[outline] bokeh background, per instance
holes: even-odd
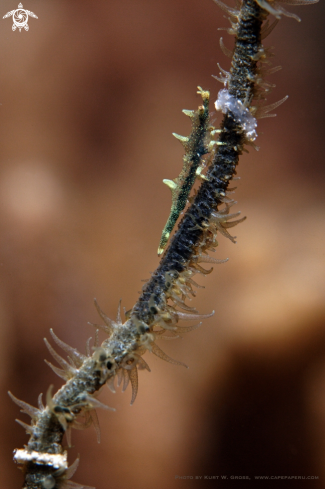
[[[62,383],[42,361],[51,358],[43,342],[51,327],[64,341],[84,351],[86,339],[95,334],[86,321],[98,321],[92,298],[113,318],[120,298],[127,310],[135,303],[143,282],[158,265],[156,250],[170,207],[170,193],[161,179],[176,177],[182,165],[182,148],[170,133],[188,134],[191,125],[180,110],[197,108],[196,85],[210,89],[214,101],[221,86],[210,76],[230,66],[219,46],[220,34],[230,49],[234,39],[217,28],[229,26],[223,12],[210,0],[94,0],[25,1],[23,5],[39,17],[29,19],[30,32],[11,32],[12,19],[0,20],[0,337],[1,438],[0,461],[0,487],[8,489],[21,487],[22,476],[12,461],[12,450],[27,443],[27,436],[14,418],[27,419],[7,396],[8,388],[18,397],[36,406],[37,396],[53,382],[58,389]],[[221,237],[217,256],[231,259],[199,282],[206,286],[194,301],[200,312],[216,311],[216,315],[183,339],[161,345],[169,355],[188,363],[189,371],[163,362],[148,353],[145,357],[153,372],[141,372],[138,399],[130,408],[131,390],[113,395],[106,388],[100,399],[117,409],[116,413],[99,412],[102,440],[98,446],[93,428],[73,432],[74,447],[68,452],[71,463],[79,453],[82,461],[73,480],[102,489],[180,488],[255,485],[254,475],[319,476],[319,480],[294,481],[295,487],[325,487],[325,371],[324,242],[325,238],[324,143],[324,3],[308,7],[290,8],[304,20],[301,24],[285,17],[264,43],[275,48],[273,66],[282,65],[284,69],[268,78],[277,85],[269,98],[270,104],[289,94],[289,100],[277,110],[278,118],[259,121],[257,143],[261,149],[242,156],[238,171],[237,209],[249,218],[236,229],[237,245]],[[14,0],[2,0],[0,17],[17,7]],[[196,480],[195,476],[228,476],[228,481]],[[233,480],[230,476],[250,476],[252,481]],[[278,487],[279,481],[269,481],[270,487]],[[193,476],[193,480],[176,477]]]

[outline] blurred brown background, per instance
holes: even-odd
[[[180,110],[196,108],[199,100],[195,93],[197,84],[210,89],[214,100],[221,85],[210,77],[218,72],[217,61],[227,70],[230,62],[220,51],[219,36],[230,49],[234,39],[218,29],[229,24],[212,0],[173,0],[24,1],[24,6],[39,17],[29,19],[30,32],[11,32],[12,18],[0,20],[0,160],[0,335],[1,436],[0,487],[8,489],[21,487],[22,477],[12,461],[12,450],[28,442],[24,430],[14,422],[15,417],[28,421],[6,395],[8,389],[32,405],[51,383],[60,388],[61,382],[42,361],[51,358],[42,341],[52,327],[64,341],[84,351],[86,339],[95,333],[86,321],[97,322],[93,296],[110,316],[114,318],[119,298],[128,310],[136,301],[142,282],[157,265],[156,248],[170,208],[170,192],[162,183],[162,178],[173,178],[180,172],[182,149],[170,133],[188,134],[189,121]],[[235,475],[286,475],[319,476],[319,481],[294,481],[296,487],[325,487],[325,342],[324,273],[325,205],[323,152],[324,134],[324,43],[323,30],[324,4],[290,9],[302,17],[301,25],[285,17],[264,44],[276,46],[274,65],[283,65],[283,70],[268,78],[278,86],[269,97],[270,104],[289,94],[289,100],[277,110],[278,118],[259,121],[258,151],[242,157],[238,172],[237,209],[249,218],[236,229],[237,246],[221,237],[217,256],[231,260],[200,281],[206,288],[194,302],[202,313],[215,309],[217,313],[198,330],[177,341],[161,345],[168,354],[189,364],[190,370],[172,366],[146,353],[152,372],[140,372],[140,390],[134,406],[129,406],[131,392],[112,394],[105,390],[100,399],[117,409],[116,413],[99,412],[102,440],[98,446],[93,428],[72,434],[75,447],[68,452],[71,463],[79,452],[82,461],[74,479],[99,489],[220,487],[217,481],[178,480],[174,476]],[[16,1],[2,0],[0,16],[17,7]],[[253,484],[228,479],[227,487]],[[279,487],[276,480],[269,487]]]

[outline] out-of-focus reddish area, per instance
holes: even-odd
[[[84,351],[86,339],[95,333],[86,321],[98,322],[93,302],[94,296],[107,314],[114,318],[120,296],[127,310],[135,303],[143,282],[158,265],[156,250],[170,207],[170,193],[161,180],[178,176],[182,163],[182,148],[170,133],[188,134],[191,125],[180,110],[197,108],[196,85],[210,89],[214,101],[221,86],[210,75],[219,73],[217,63],[229,70],[229,61],[218,47],[220,34],[229,49],[234,39],[218,29],[229,25],[222,11],[210,0],[157,0],[27,1],[23,5],[39,17],[29,19],[30,32],[11,32],[12,19],[0,20],[0,227],[0,356],[1,416],[0,487],[10,489],[21,487],[23,477],[12,461],[12,450],[27,443],[27,436],[14,418],[27,419],[5,394],[9,389],[18,397],[36,406],[38,393],[45,393],[52,382],[59,389],[61,382],[42,360],[51,358],[43,342],[51,327],[62,340]],[[295,480],[295,487],[325,487],[325,371],[324,242],[325,238],[324,143],[324,62],[323,35],[324,4],[291,9],[303,19],[301,25],[285,17],[264,44],[275,46],[273,66],[282,65],[283,70],[267,78],[277,85],[268,99],[271,104],[289,94],[288,102],[276,110],[278,118],[259,121],[258,151],[242,157],[238,171],[237,209],[249,218],[234,231],[239,240],[236,246],[221,236],[217,257],[230,257],[229,263],[217,266],[211,275],[197,280],[206,287],[193,302],[203,314],[215,308],[216,314],[199,329],[174,342],[159,343],[168,354],[189,364],[189,371],[163,362],[148,353],[144,355],[153,372],[141,372],[138,399],[130,408],[131,390],[113,395],[105,388],[100,398],[118,411],[99,413],[102,439],[98,446],[94,430],[74,431],[68,459],[72,462],[79,452],[82,463],[73,479],[100,489],[218,487],[221,480],[204,480],[204,476],[228,475],[228,486],[238,487],[241,483],[230,476],[319,476],[318,482]],[[15,1],[2,1],[0,16],[17,7]],[[176,477],[193,476],[193,480]]]

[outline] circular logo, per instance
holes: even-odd
[[[3,17],[3,19],[5,19],[11,16],[12,16],[13,21],[12,30],[14,31],[18,28],[20,33],[22,29],[22,27],[25,31],[29,31],[29,27],[28,22],[29,16],[38,19],[38,18],[33,12],[24,9],[22,3],[19,3],[18,8],[9,12],[6,13]]]
[[[16,9],[13,15],[13,21],[15,26],[19,28],[25,27],[27,25],[28,17],[26,10],[22,9]]]

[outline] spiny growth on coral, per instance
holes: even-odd
[[[25,477],[24,489],[86,488],[69,480],[77,468],[78,460],[68,468],[67,453],[62,446],[64,433],[71,447],[71,429],[84,429],[93,424],[99,441],[99,428],[96,408],[111,409],[98,400],[97,396],[105,384],[115,393],[114,380],[125,390],[130,382],[132,388],[131,405],[135,400],[138,390],[138,370],[151,370],[142,355],[147,351],[172,364],[186,366],[183,362],[171,359],[156,343],[165,337],[174,337],[197,328],[202,320],[214,314],[201,314],[185,302],[196,295],[196,288],[203,288],[192,279],[197,274],[209,274],[213,269],[206,270],[201,264],[216,264],[226,262],[207,254],[216,250],[218,233],[235,242],[235,238],[228,231],[246,218],[238,218],[240,213],[230,211],[236,203],[231,196],[235,189],[229,187],[229,182],[236,179],[236,169],[239,158],[247,145],[255,146],[257,118],[265,117],[286,99],[265,107],[264,102],[273,85],[265,80],[265,76],[273,73],[280,68],[269,68],[268,50],[263,48],[261,39],[271,32],[277,22],[270,24],[266,19],[269,12],[278,19],[281,14],[297,18],[271,0],[242,0],[238,9],[228,7],[219,0],[214,1],[227,13],[231,26],[227,31],[235,37],[234,51],[228,50],[220,39],[221,48],[231,59],[230,72],[221,69],[220,77],[215,77],[225,85],[219,93],[215,107],[224,114],[220,129],[215,129],[209,122],[209,92],[198,88],[204,103],[195,111],[184,111],[192,120],[192,131],[188,138],[177,136],[185,147],[182,171],[177,179],[165,181],[172,191],[172,208],[159,245],[159,253],[163,252],[176,221],[188,201],[191,202],[166,250],[158,267],[144,286],[141,294],[133,309],[126,313],[126,321],[122,322],[119,305],[116,320],[109,319],[95,301],[95,305],[103,324],[94,327],[103,329],[107,337],[100,346],[97,339],[92,350],[88,341],[85,356],[62,341],[51,331],[52,340],[67,354],[67,360],[61,357],[45,339],[46,346],[60,368],[47,362],[54,372],[67,383],[52,397],[52,386],[47,390],[45,407],[40,396],[37,409],[9,394],[24,413],[31,417],[31,425],[18,421],[31,436],[25,449],[15,451],[14,461],[22,465]],[[198,175],[204,181],[195,195],[188,196]],[[191,326],[180,326],[179,321],[200,321]],[[317,0],[304,1],[292,0],[292,4],[313,3]]]
[[[168,241],[170,234],[173,229],[180,214],[185,208],[189,194],[193,186],[196,176],[204,176],[200,174],[204,168],[201,163],[202,156],[209,152],[209,145],[207,140],[209,117],[209,99],[210,95],[208,91],[203,91],[201,87],[198,87],[198,92],[202,97],[203,101],[203,105],[199,106],[198,111],[183,110],[183,113],[191,118],[192,122],[192,130],[190,136],[186,137],[173,133],[173,134],[182,144],[185,150],[185,154],[183,158],[183,167],[179,176],[174,180],[163,179],[163,182],[171,189],[172,197],[172,205],[170,215],[163,230],[158,250],[158,255],[162,254]]]

